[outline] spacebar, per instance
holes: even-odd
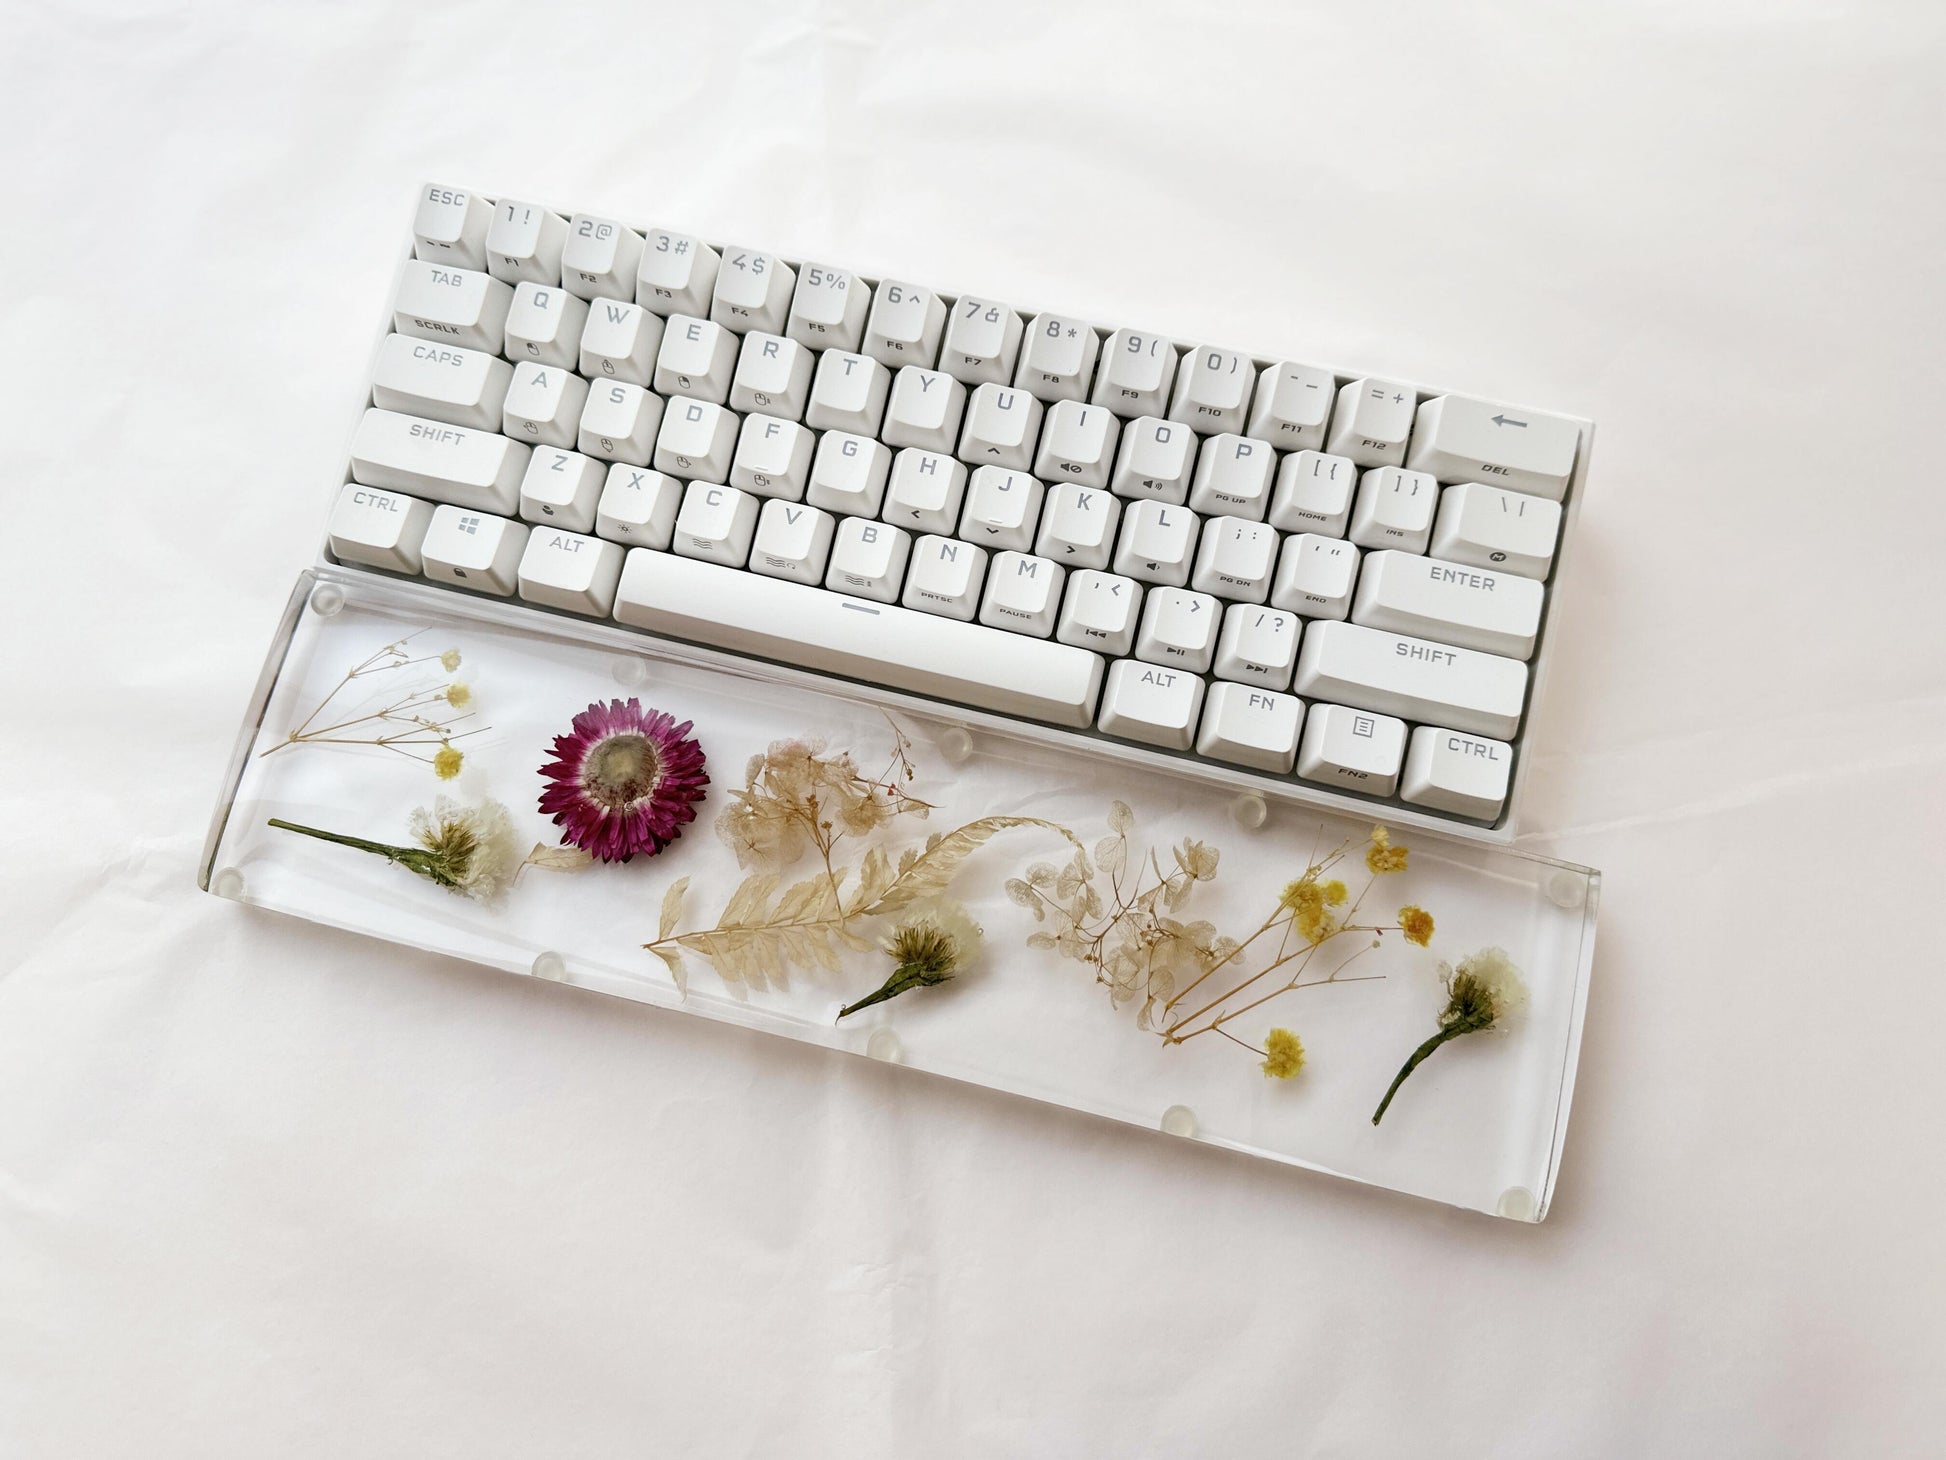
[[[643,548],[628,552],[616,595],[614,617],[621,623],[680,638],[1011,715],[1083,729],[1092,723],[1105,667],[1095,652]]]

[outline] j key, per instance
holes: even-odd
[[[384,340],[373,372],[372,403],[382,408],[486,430],[499,429],[512,367],[496,356],[394,333]]]
[[[1034,468],[1035,475],[1045,480],[1063,480],[1090,487],[1106,488],[1119,430],[1119,419],[1106,409],[1074,400],[1057,401],[1048,411]]]
[[[1380,797],[1393,794],[1405,746],[1406,725],[1396,718],[1334,704],[1312,704],[1305,724],[1295,772],[1306,779]]]
[[[1200,434],[1241,433],[1245,428],[1256,371],[1250,358],[1234,351],[1199,345],[1188,352],[1178,369],[1169,418],[1190,426]]]
[[[579,362],[579,345],[589,309],[586,301],[557,286],[523,282],[515,288],[505,321],[504,354],[517,364],[527,361],[574,371]]]
[[[1175,345],[1165,337],[1123,329],[1115,332],[1105,344],[1090,401],[1124,419],[1163,414],[1178,363]]]
[[[1204,693],[1204,682],[1193,673],[1134,660],[1122,660],[1111,665],[1103,694],[1098,726],[1105,734],[1174,750],[1188,750],[1194,738]]]
[[[486,265],[486,239],[492,210],[486,200],[468,192],[435,184],[427,187],[420,194],[414,221],[415,255],[420,260],[477,271]]]
[[[1262,521],[1270,503],[1272,474],[1275,469],[1275,453],[1266,442],[1228,433],[1209,438],[1200,449],[1190,504],[1195,511],[1210,515],[1222,514]]]
[[[614,379],[645,386],[650,384],[664,331],[664,320],[641,306],[603,298],[592,303],[580,342],[579,373],[592,379]]]
[[[778,499],[766,500],[761,509],[749,561],[751,571],[816,586],[823,581],[837,522],[830,514],[809,505]]]
[[[1497,817],[1508,793],[1513,756],[1512,747],[1503,741],[1465,735],[1433,726],[1420,726],[1413,729],[1399,794],[1407,802],[1486,821]]]
[[[1391,548],[1410,553],[1422,553],[1428,545],[1439,488],[1429,475],[1396,467],[1385,467],[1366,470],[1361,477],[1358,495],[1347,536],[1360,546],[1377,549]]]
[[[890,604],[898,599],[911,549],[911,535],[893,525],[856,518],[841,519],[836,531],[825,581],[826,587],[841,593],[853,594]],[[741,593],[742,589],[726,585],[726,592]],[[781,632],[790,633],[789,626],[779,625]]]
[[[519,595],[527,601],[592,616],[606,617],[611,611],[625,552],[619,545],[549,527],[535,527],[529,534],[517,573]]]
[[[513,367],[513,377],[504,399],[500,428],[508,437],[534,445],[575,447],[589,388],[588,382],[563,367],[523,364]]]
[[[1213,673],[1220,679],[1231,680],[1275,690],[1286,690],[1290,685],[1301,635],[1301,621],[1292,613],[1262,605],[1237,603],[1225,610],[1223,627],[1219,637]]]
[[[761,497],[800,501],[805,495],[814,449],[814,432],[796,423],[755,413],[743,420],[730,473],[730,484]]]
[[[966,386],[949,375],[915,366],[900,367],[892,383],[880,436],[888,445],[951,453],[959,440],[961,423],[967,404]]]
[[[1279,550],[1279,535],[1272,529],[1254,520],[1220,516],[1209,519],[1203,530],[1192,580],[1196,590],[1230,601],[1261,603],[1268,597]]]
[[[447,504],[435,509],[421,548],[421,573],[428,578],[507,598],[518,590],[518,569],[529,533],[527,525],[489,514],[472,513]]]
[[[509,285],[485,273],[414,260],[404,266],[395,300],[393,321],[396,332],[496,355],[501,351],[513,290]]]
[[[1025,554],[1032,546],[1045,489],[1037,479],[1022,472],[989,466],[974,468],[969,478],[965,504],[958,535],[987,549]]]
[[[561,260],[562,284],[569,292],[584,299],[607,298],[627,301],[633,297],[643,241],[641,235],[616,220],[577,214],[570,220]]]
[[[1429,550],[1433,557],[1538,579],[1549,576],[1563,509],[1554,501],[1477,482],[1450,485],[1442,492]]]
[[[567,234],[566,220],[539,205],[504,200],[496,206],[486,235],[487,269],[495,277],[511,285],[526,281],[558,286],[561,279],[561,258]]]
[[[1116,659],[1131,653],[1140,616],[1143,593],[1141,586],[1128,578],[1095,570],[1083,570],[1071,574],[1058,619],[1056,637],[1064,643],[1094,650]]]
[[[669,403],[656,438],[654,464],[658,470],[693,481],[726,483],[739,430],[738,416],[724,408],[704,401],[676,398]]]
[[[986,573],[988,557],[979,547],[947,537],[929,534],[919,537],[913,547],[901,600],[904,607],[966,621],[975,618]]]
[[[661,426],[665,420],[663,399],[639,386],[618,382],[608,382],[591,387],[580,419],[576,445],[582,453],[609,461],[623,461],[638,465],[648,464]]]
[[[746,563],[750,553],[760,509],[760,499],[730,486],[694,481],[686,488],[671,540],[674,553],[739,569]]]
[[[816,264],[806,264],[798,276],[790,307],[785,334],[806,347],[821,350],[829,347],[856,352],[862,341],[866,319],[872,303],[871,287],[852,273]]]
[[[990,465],[1024,472],[1030,468],[1045,408],[1036,397],[1016,387],[989,382],[975,387],[970,398],[957,454],[967,465],[975,467]]]
[[[606,475],[603,464],[580,454],[549,447],[533,451],[521,485],[519,516],[531,523],[561,527],[579,533],[594,531],[599,499]]]
[[[1005,304],[964,296],[952,304],[937,367],[971,387],[990,382],[1003,384],[1012,382],[1022,342],[1023,326],[1020,316]]]
[[[1407,465],[1446,481],[1480,481],[1556,501],[1564,498],[1578,452],[1580,429],[1573,421],[1537,413],[1513,410],[1462,397],[1446,396],[1431,399],[1419,408]]]
[[[1149,500],[1139,500],[1130,504],[1124,513],[1114,560],[1114,572],[1151,584],[1180,587],[1188,582],[1200,521],[1187,507]]]
[[[1151,663],[1168,665],[1200,674],[1209,670],[1221,624],[1221,604],[1209,595],[1171,587],[1154,588],[1147,594],[1135,649],[1136,657]]]
[[[1411,433],[1417,398],[1411,387],[1379,379],[1358,379],[1340,388],[1327,438],[1327,450],[1348,457],[1361,467],[1395,466],[1404,460],[1407,438]]]
[[[933,291],[899,281],[882,281],[876,292],[864,334],[863,352],[891,368],[913,365],[929,369],[936,365],[946,314],[946,302]]]
[[[1268,442],[1280,452],[1324,448],[1325,431],[1338,385],[1330,372],[1309,366],[1284,362],[1266,367],[1259,376],[1247,434]]]
[[[863,436],[829,430],[821,436],[814,454],[807,497],[811,504],[843,516],[877,517],[882,503],[891,465],[891,452],[881,443]]]
[[[1283,531],[1313,533],[1342,538],[1348,524],[1358,476],[1357,467],[1346,458],[1305,449],[1282,458],[1268,518],[1272,525]]]
[[[1028,325],[1014,383],[1049,404],[1064,400],[1082,401],[1088,394],[1100,342],[1092,327],[1082,320],[1051,314],[1039,314]]]
[[[417,573],[421,569],[421,550],[434,510],[430,504],[415,497],[354,483],[342,486],[328,525],[327,534],[331,553],[340,560],[365,564],[401,573]]]
[[[808,404],[815,354],[797,342],[777,336],[755,331],[744,334],[730,388],[729,405],[737,411],[762,413],[794,421],[801,420]]]
[[[872,357],[835,350],[827,350],[819,357],[805,418],[807,424],[818,430],[835,430],[875,437],[878,433],[889,391],[889,371]]]
[[[1198,449],[1198,438],[1188,426],[1147,415],[1130,422],[1123,431],[1110,484],[1112,492],[1125,499],[1149,499],[1178,504],[1187,502]]]
[[[1460,565],[1396,551],[1378,551],[1365,555],[1351,615],[1352,622],[1524,660],[1532,657],[1546,590],[1533,579]]]
[[[739,340],[731,331],[713,322],[685,316],[670,317],[658,349],[652,384],[661,394],[686,396],[720,405],[727,402],[738,356]]]
[[[1286,774],[1292,769],[1304,706],[1296,697],[1241,683],[1218,682],[1208,687],[1195,749],[1199,755],[1278,774]]]
[[[708,313],[720,264],[718,251],[694,237],[658,228],[648,230],[638,266],[635,301],[664,316],[679,314],[702,318]]]
[[[1017,551],[1002,551],[992,559],[979,618],[981,623],[1045,639],[1053,632],[1066,574],[1058,564]]]
[[[966,486],[966,467],[955,459],[938,453],[909,448],[895,454],[882,514],[885,521],[913,533],[951,534],[958,520]]]
[[[519,487],[530,455],[528,447],[495,433],[466,429],[375,408],[366,411],[356,432],[351,452],[351,469],[355,482],[503,516],[513,516],[518,506]]]
[[[724,250],[715,283],[709,316],[713,321],[739,334],[752,330],[785,335],[789,309],[796,282],[795,270],[774,255],[735,247]]]
[[[683,492],[682,484],[674,478],[648,468],[616,462],[609,467],[598,506],[595,531],[600,537],[627,545],[664,549],[669,547]]]
[[[1290,536],[1284,542],[1270,598],[1271,604],[1311,619],[1343,620],[1349,611],[1361,556],[1359,549],[1341,539],[1315,534],[1303,533]]]
[[[1036,554],[1052,559],[1069,569],[1084,568],[1101,569],[1107,567],[1120,513],[1120,501],[1107,492],[1062,481],[1049,490],[1035,547]]]
[[[1505,739],[1517,732],[1529,678],[1526,664],[1515,660],[1341,622],[1317,622],[1306,628],[1293,686],[1301,696],[1357,706],[1418,721],[1445,725],[1473,734]]]

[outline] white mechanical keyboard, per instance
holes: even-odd
[[[419,193],[414,232],[327,534],[331,558],[779,663],[1086,736],[1106,754],[1126,744],[1198,760],[1245,788],[1272,782],[1336,805],[1378,803],[1504,839],[1565,533],[1578,505],[1593,428],[1589,422],[890,279],[632,223],[432,185]]]

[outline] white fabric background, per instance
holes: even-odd
[[[1932,1449],[1941,1419],[1941,882],[1946,805],[1939,480],[1946,24],[1930,3],[1439,4],[558,6],[9,4],[0,38],[5,474],[0,1043],[0,1452],[10,1456],[1897,1455]],[[1591,414],[1602,426],[1530,804],[1529,843],[1606,869],[1605,922],[1563,1182],[1541,1229],[1474,1218],[703,1023],[399,952],[197,895],[193,865],[237,720],[291,578],[310,560],[417,182],[427,178],[622,213],[1039,305]]]

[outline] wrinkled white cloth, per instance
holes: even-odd
[[[825,3],[762,7],[12,4],[0,16],[7,530],[0,535],[6,877],[0,881],[0,1452],[12,1457],[696,1455],[1875,1455],[1925,1452],[1941,1425],[1940,927],[1946,695],[1937,558],[1946,520],[1930,439],[1941,396],[1946,19],[1920,0],[1845,10],[1800,0],[1641,7]],[[242,909],[193,890],[207,816],[278,609],[315,550],[417,182],[430,178],[643,218],[1008,300],[1593,416],[1601,427],[1537,739],[1525,844],[1605,869],[1604,926],[1564,1172],[1545,1226],[1498,1223],[720,1026],[548,987]]]

